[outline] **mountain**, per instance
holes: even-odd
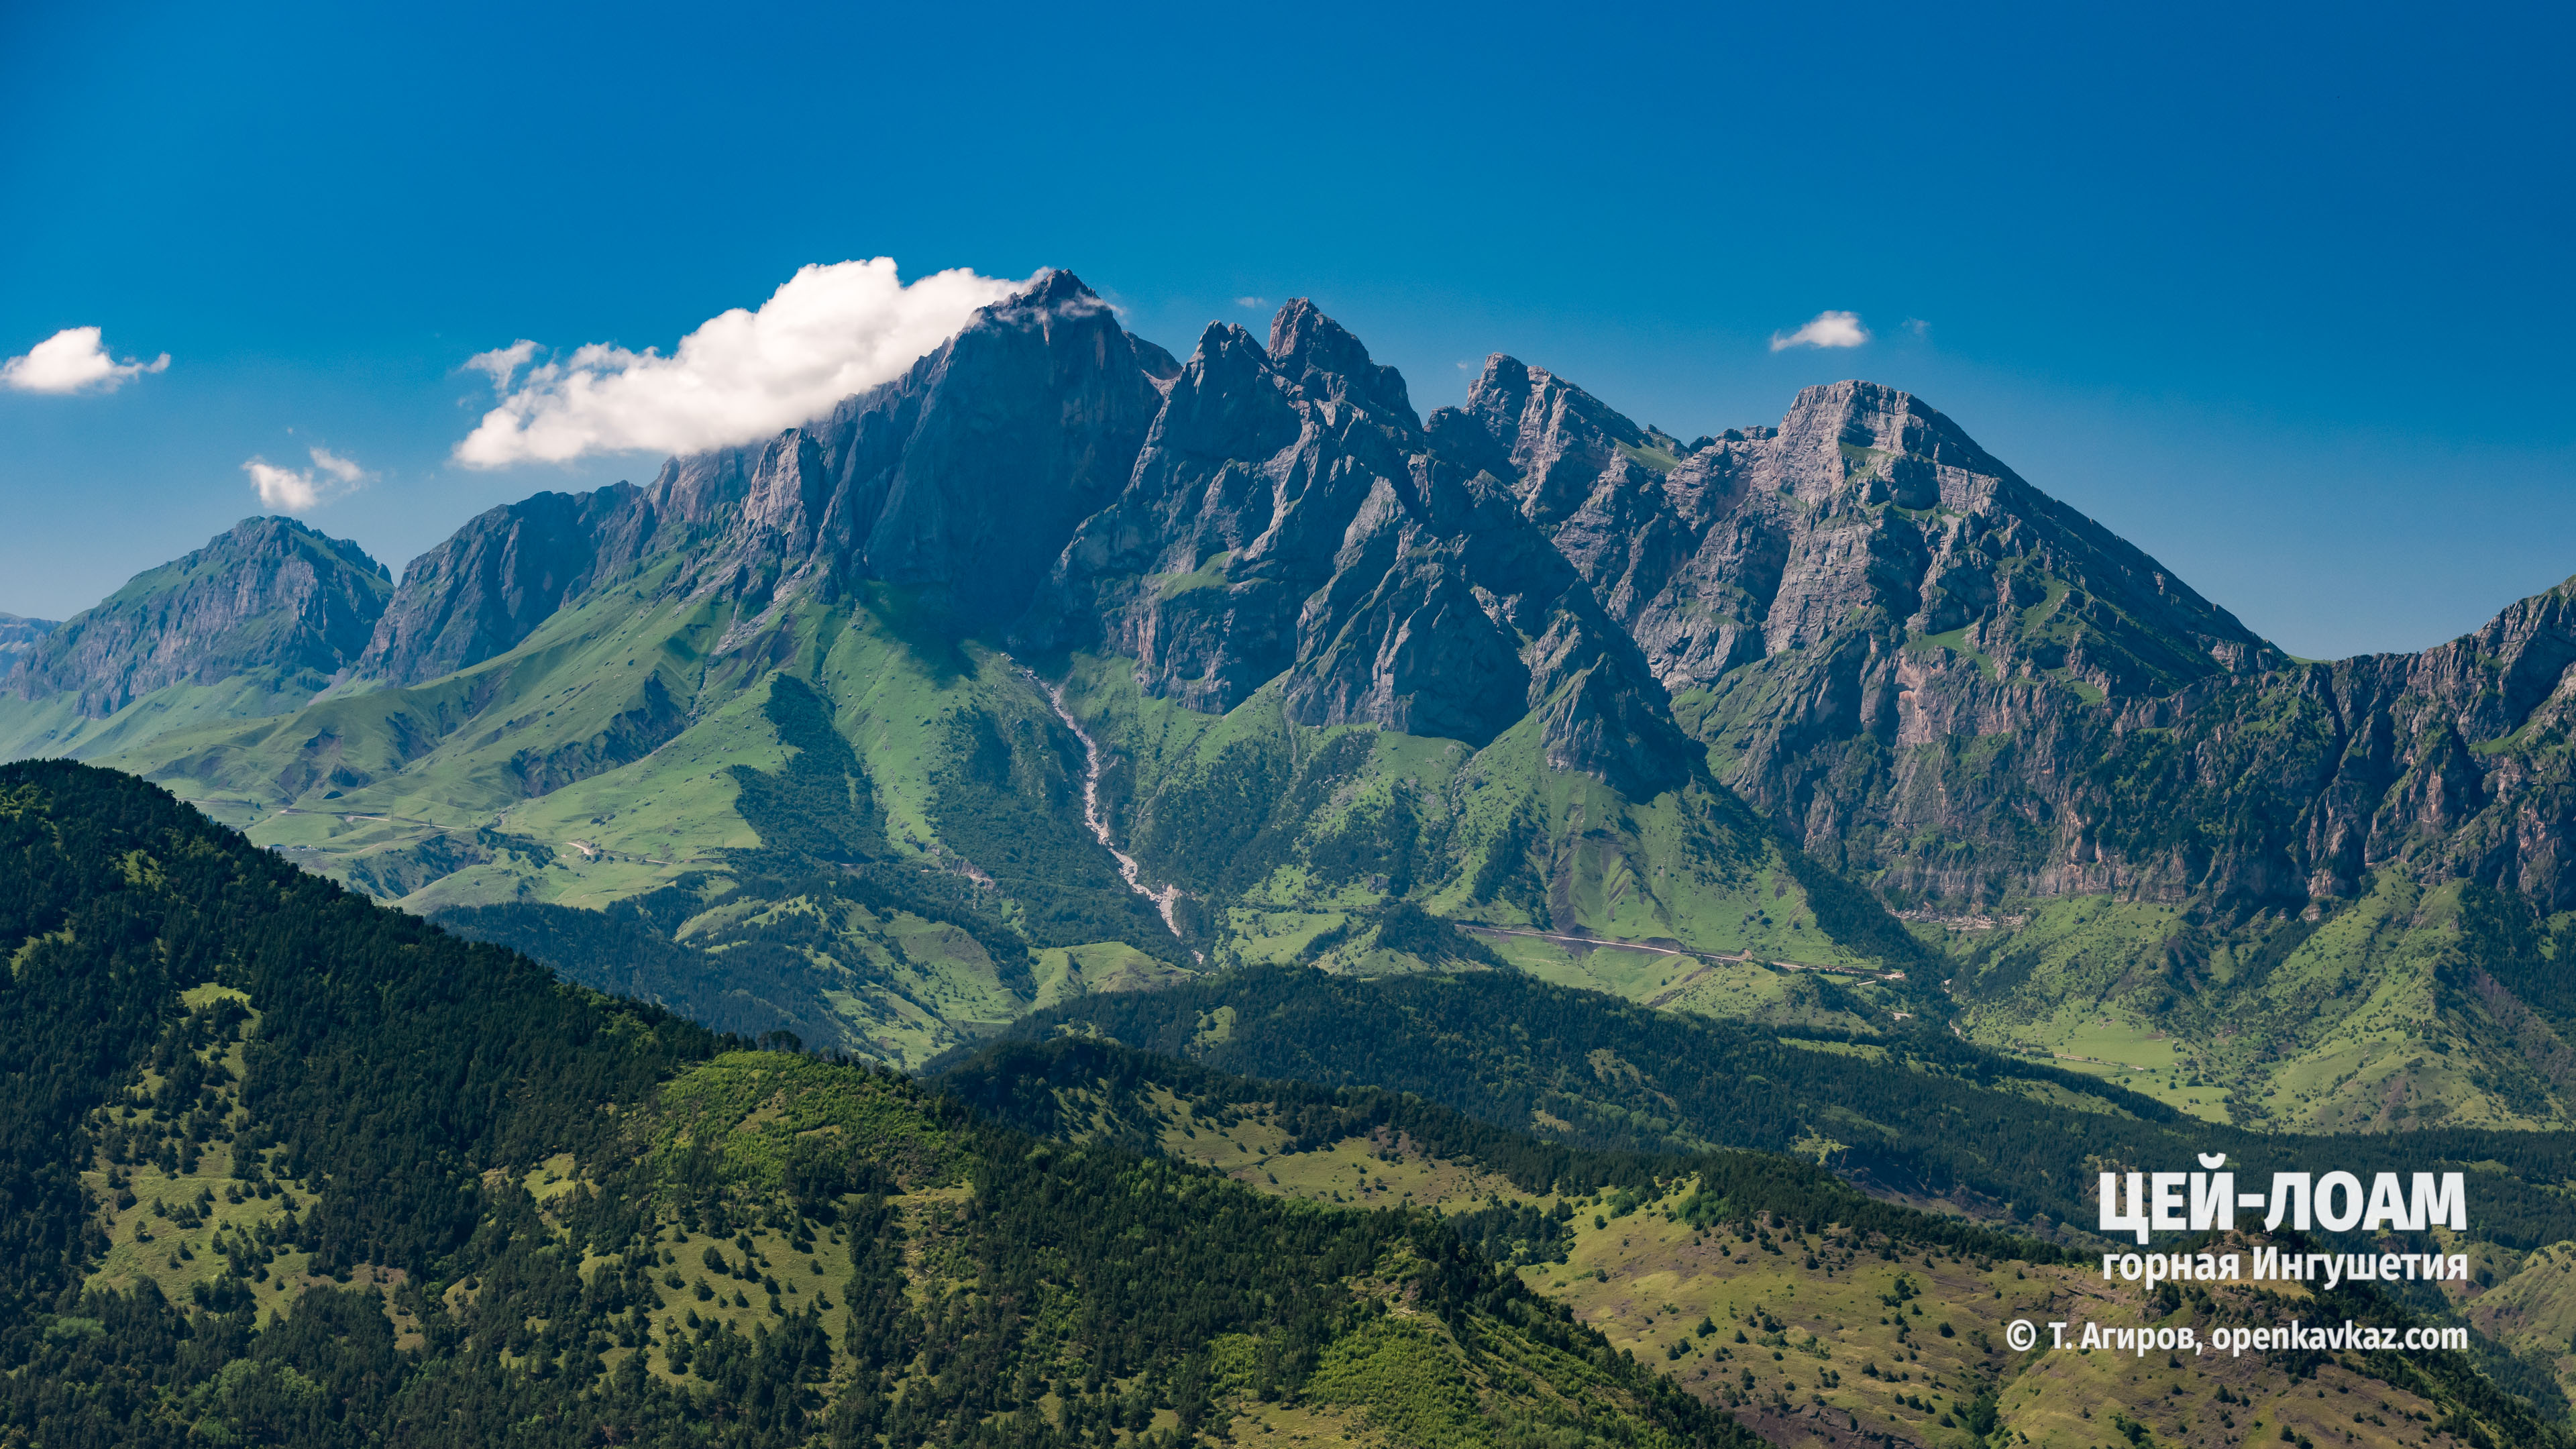
[[[2557,985],[2570,928],[2566,589],[2516,604],[2478,634],[2420,654],[2294,661],[2134,547],[2021,478],[1920,398],[1861,381],[1804,390],[1779,423],[1684,441],[1632,421],[1561,376],[1497,355],[1459,406],[1419,416],[1403,379],[1308,301],[1290,302],[1265,336],[1217,324],[1180,360],[1132,334],[1070,273],[1050,272],[889,382],[769,440],[670,460],[651,481],[495,508],[416,562],[371,615],[382,572],[352,560],[326,648],[241,649],[193,622],[128,666],[143,599],[270,599],[267,556],[238,540],[171,566],[58,632],[0,690],[8,751],[69,753],[149,774],[316,870],[717,1021],[775,1024],[884,1061],[914,1064],[1069,995],[1166,983],[1211,965],[1308,960],[1355,972],[1501,964],[1684,1011],[1860,1031],[1932,1015],[1978,1041],[2122,1079],[2187,1114],[2248,1126],[2343,1130],[2576,1124],[2576,1001]]]
[[[2477,634],[2419,654],[2293,661],[2126,543],[2021,480],[1920,399],[1862,382],[1805,390],[1780,424],[1684,444],[1632,423],[1563,379],[1496,356],[1458,408],[1430,420],[1437,451],[1504,482],[1638,644],[1720,780],[1823,860],[1942,933],[1963,1028],[1977,1039],[2152,1078],[2174,1103],[2241,1122],[2378,1131],[2438,1122],[2560,1126],[2576,1120],[2570,1006],[2556,982],[2571,895],[2563,853],[2576,823],[2563,704],[2576,651],[2564,587],[2511,606]]]
[[[649,484],[535,498],[486,513],[413,565],[331,687],[300,708],[82,756],[146,773],[309,866],[468,931],[534,951],[591,985],[645,992],[709,1021],[787,1026],[814,1043],[912,1064],[1065,995],[1148,986],[1230,961],[1314,958],[1359,971],[1485,960],[1774,1019],[1864,1021],[1903,1007],[1930,955],[1871,899],[1814,863],[1707,774],[1639,650],[1502,483],[1439,458],[1398,377],[1307,302],[1283,308],[1268,339],[1213,327],[1184,362],[1132,336],[1078,279],[1052,272],[892,380],[771,441],[671,460]],[[1402,948],[1424,910],[1482,927],[1481,939],[1432,932],[1429,957]],[[1809,967],[1844,974],[1831,1003]]]
[[[33,1087],[0,1103],[0,1352],[0,1410],[13,1438],[56,1445],[632,1443],[650,1445],[1170,1445],[1325,1435],[1370,1444],[1632,1443],[1644,1446],[1748,1446],[1759,1442],[1482,1258],[1436,1214],[1325,1209],[1260,1195],[1216,1173],[1121,1148],[1048,1144],[869,1068],[724,1040],[656,1009],[565,986],[516,953],[463,941],[294,868],[141,781],[65,761],[0,766],[0,940],[16,943],[0,993],[0,1040]]]
[[[1650,435],[1564,380],[1497,355],[1472,387],[1465,407],[1434,419],[1443,451],[1502,480],[1635,640],[1733,787],[1759,808],[1796,823],[1811,850],[1873,874],[1890,893],[1976,899],[2003,862],[1982,850],[1965,874],[1944,875],[1911,836],[1927,826],[1960,834],[1961,816],[1916,814],[1965,781],[1920,778],[1922,747],[1996,736],[2020,738],[2092,705],[2152,698],[2286,664],[2286,658],[2126,542],[2021,480],[1938,412],[1905,393],[1857,381],[1803,390],[1779,427],[1738,430],[1688,446]],[[2002,887],[2020,893],[2084,886],[2040,875],[2052,862],[2038,861]]]
[[[1644,800],[1688,781],[1687,755],[1632,643],[1611,624],[1583,584],[1486,476],[1445,468],[1430,454],[1400,376],[1371,362],[1359,341],[1300,298],[1277,314],[1266,347],[1238,327],[1212,324],[1176,378],[1124,492],[1075,531],[1023,636],[1038,648],[1087,647],[1134,658],[1143,693],[1214,714],[1230,713],[1275,679],[1290,723],[1324,727],[1352,722],[1486,746],[1524,717],[1535,715],[1548,764],[1594,775]]]
[[[612,525],[623,521],[636,492],[629,484],[580,496],[546,492],[480,514],[448,539],[407,566],[402,584],[385,604],[362,651],[348,663],[348,672],[360,678],[407,684],[425,681],[507,651],[591,581]]]
[[[132,748],[172,731],[235,717],[277,714],[317,695],[362,651],[393,587],[386,569],[352,543],[329,538],[289,518],[253,518],[176,561],[144,572],[98,606],[41,631],[18,631],[17,666],[0,679],[0,750],[17,755]]]
[[[59,626],[58,621],[28,618],[12,614],[0,613],[0,678],[4,678],[18,666],[28,652],[48,633]]]

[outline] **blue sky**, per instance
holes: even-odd
[[[2296,654],[2424,647],[2576,571],[2576,365],[2570,365],[2568,11],[2399,7],[1528,7],[504,7],[6,7],[0,11],[0,358],[74,327],[99,327],[111,356],[168,368],[69,395],[0,390],[0,610],[60,617],[258,509],[245,461],[300,468],[319,445],[362,478],[303,514],[399,567],[474,512],[528,493],[651,474],[647,453],[467,470],[450,457],[494,395],[465,359],[517,339],[665,348],[726,307],[756,307],[804,264],[889,255],[911,276],[958,266],[1000,278],[1066,265],[1129,311],[1130,327],[1183,353],[1212,317],[1260,325],[1280,298],[1309,294],[1406,373],[1421,410],[1456,401],[1485,353],[1507,350],[1681,436],[1777,418],[1799,386],[1860,375],[1918,391],[2035,483],[2094,514]],[[1829,309],[1856,312],[1871,339],[1859,348],[1772,350],[1770,339]]]

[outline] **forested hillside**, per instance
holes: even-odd
[[[1146,1444],[1285,1427],[1376,1443],[1736,1445],[1742,1433],[1487,1262],[1434,1214],[1300,1206],[1126,1147],[1047,1145],[881,1072],[723,1039],[662,1011],[560,984],[517,952],[462,940],[297,869],[134,778],[54,761],[0,767],[0,931],[13,967],[0,989],[0,1052],[20,1086],[0,1099],[0,1437],[28,1444]]]
[[[1089,1033],[1245,1076],[1408,1093],[1509,1130],[1541,1133],[1581,1147],[1659,1152],[1746,1148],[1805,1156],[1886,1198],[1931,1204],[2073,1244],[2097,1241],[2094,1165],[2137,1169],[2223,1151],[2242,1170],[2426,1170],[2436,1162],[2504,1166],[2480,1178],[2479,1231],[2519,1250],[2576,1238],[2576,1210],[2556,1187],[2576,1174],[2576,1134],[2435,1130],[2402,1138],[2269,1135],[2191,1119],[2150,1098],[2075,1072],[1978,1048],[1936,1027],[1874,1038],[1694,1018],[1495,971],[1363,980],[1292,968],[1255,968],[1186,983],[1161,992],[1085,999],[1031,1015],[1012,1034],[1036,1041],[1063,1030]]]
[[[1296,1201],[1429,1207],[1530,1286],[1685,1388],[1781,1445],[2098,1445],[2106,1429],[2134,1443],[2296,1443],[2549,1445],[2571,1442],[2552,1344],[2534,1343],[2515,1318],[2562,1274],[2558,1253],[2539,1255],[2523,1292],[2468,1281],[2446,1286],[2192,1284],[2188,1289],[2105,1282],[2090,1255],[1867,1197],[1808,1161],[1770,1153],[1601,1151],[1503,1129],[1403,1092],[1242,1078],[1089,1036],[997,1044],[954,1065],[938,1080],[977,1111],[1065,1142],[1117,1141],[1224,1172],[1253,1190]],[[2006,1331],[2014,1318],[2214,1326],[2348,1316],[2373,1324],[2475,1325],[2468,1350],[2425,1355],[2270,1353],[2219,1361],[2206,1356],[2013,1352]]]

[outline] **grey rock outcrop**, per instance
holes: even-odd
[[[1966,631],[1958,641],[2016,678],[2062,671],[2116,697],[2165,692],[2205,677],[2274,665],[2284,657],[2131,545],[2020,479],[1919,398],[1854,381],[1803,390],[1780,427],[1736,430],[1685,452],[1648,433],[1560,379],[1496,356],[1456,416],[1434,419],[1440,437],[1461,439],[1461,463],[1502,459],[1525,514],[1544,526],[1676,692],[1706,684],[1739,665],[1871,633],[1899,642]]]
[[[957,336],[920,360],[902,377],[844,401],[824,417],[759,443],[670,459],[649,484],[538,498],[490,511],[413,564],[357,676],[408,683],[478,663],[513,648],[566,603],[652,559],[677,558],[679,566],[659,587],[688,596],[722,596],[744,606],[734,645],[758,635],[774,603],[812,591],[828,601],[870,582],[905,589],[914,605],[968,634],[994,631],[1022,610],[1077,522],[1116,495],[1162,399],[1161,380],[1178,371],[1168,352],[1125,333],[1106,304],[1069,272],[1051,271],[1025,293],[980,311]]]
[[[1642,657],[1489,470],[1459,466],[1433,453],[1399,376],[1307,301],[1283,307],[1264,345],[1236,326],[1211,325],[1178,375],[1118,501],[1080,525],[1020,634],[1038,647],[1087,646],[1132,656],[1147,691],[1203,711],[1226,711],[1282,675],[1289,717],[1315,726],[1356,721],[1483,744],[1534,710],[1542,715],[1548,758],[1649,796],[1688,774],[1688,754]]]
[[[577,495],[546,492],[486,511],[408,566],[369,643],[350,671],[355,677],[396,684],[419,683],[509,651],[594,580],[611,521],[630,509],[638,492],[630,483]]]
[[[169,682],[266,667],[294,676],[417,683],[506,653],[559,613],[651,571],[659,589],[736,604],[724,649],[764,658],[787,601],[888,590],[913,619],[1038,651],[1077,647],[1128,656],[1144,689],[1198,711],[1227,711],[1269,685],[1303,724],[1358,722],[1481,743],[1535,715],[1550,760],[1648,795],[1708,767],[1807,846],[1907,903],[2093,890],[2268,906],[2354,891],[2379,868],[2480,879],[2576,908],[2576,585],[2522,602],[2474,636],[2436,650],[2312,665],[2291,661],[2136,548],[2024,481],[1921,399],[1861,381],[1804,390],[1780,423],[1680,443],[1542,369],[1491,358],[1463,406],[1417,417],[1402,378],[1308,301],[1283,307],[1266,337],[1212,324],[1184,362],[1128,333],[1080,281],[1061,271],[990,309],[900,377],[766,442],[671,460],[648,485],[534,498],[487,513],[412,565],[392,603],[373,560],[286,520],[257,520],[36,640],[0,687],[31,697],[72,692],[93,717]],[[639,696],[632,729],[524,764],[532,788],[604,767],[681,727],[677,701]]]
[[[0,612],[0,681],[4,679],[17,668],[24,658],[46,635],[59,626],[58,621],[31,618]]]
[[[250,518],[181,559],[138,575],[109,599],[44,634],[0,687],[29,700],[72,695],[80,715],[102,719],[143,695],[180,682],[208,684],[255,671],[272,671],[282,691],[317,691],[362,653],[393,588],[384,568],[351,542],[332,539],[288,517]]]
[[[1432,452],[1401,377],[1305,300],[1281,309],[1266,343],[1233,326],[1212,326],[1186,364],[1123,331],[1108,307],[1068,272],[1048,272],[1026,293],[991,307],[901,377],[763,443],[672,459],[648,485],[536,498],[486,513],[413,565],[354,677],[410,683],[469,666],[512,649],[557,611],[654,560],[674,560],[658,588],[739,604],[723,649],[753,649],[787,600],[887,587],[946,630],[1052,648],[1084,644],[1132,654],[1148,690],[1201,710],[1224,711],[1281,676],[1290,716],[1313,725],[1356,721],[1483,742],[1538,710],[1550,758],[1650,793],[1687,775],[1692,758],[1642,654],[1491,472],[1454,466]]]
[[[1800,835],[1811,852],[1876,876],[1893,893],[1945,898],[2067,886],[2066,860],[2042,822],[2075,819],[2089,754],[2120,710],[2288,667],[2288,659],[2124,540],[2026,483],[1919,398],[1869,383],[1847,382],[1802,391],[1778,428],[1743,428],[1685,446],[1636,425],[1562,379],[1496,356],[1459,409],[1436,413],[1429,430],[1445,457],[1498,473],[1639,649],[1730,786]],[[2160,889],[2276,890],[2247,860],[2231,871],[2209,860],[2122,863],[2131,885],[2152,876]],[[1959,755],[1973,741],[1986,742],[1973,765]]]

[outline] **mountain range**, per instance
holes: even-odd
[[[2478,633],[2421,654],[2294,660],[2110,531],[2033,487],[1920,398],[1862,381],[1805,389],[1778,423],[1684,441],[1630,420],[1563,377],[1497,355],[1458,406],[1419,415],[1401,377],[1305,300],[1284,306],[1266,336],[1212,324],[1183,359],[1132,335],[1081,281],[1053,271],[885,384],[773,439],[670,460],[650,482],[496,507],[391,578],[360,550],[285,519],[254,519],[62,625],[0,621],[0,754],[65,754],[145,775],[298,862],[379,898],[728,1029],[773,1030],[906,1067],[1083,994],[1164,986],[1221,966],[1305,961],[1357,973],[1503,966],[1686,1013],[1870,1034],[1929,1016],[1977,1043],[2124,1080],[2184,1113],[2255,1128],[2565,1127],[2576,1108],[2576,999],[2557,980],[2571,897],[2567,588],[2514,604]]]

